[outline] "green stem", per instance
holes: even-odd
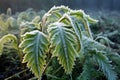
[[[5,79],[5,80],[9,80],[21,74],[22,73],[26,72],[26,71],[30,69],[26,69],[13,75]]]
[[[55,79],[60,80],[62,79],[50,74],[46,74],[47,76],[52,78]]]
[[[72,78],[72,72],[70,75],[70,80],[74,80]]]
[[[46,65],[43,71],[43,76],[48,66],[52,60],[52,56],[49,61]]]
[[[61,65],[53,74],[53,75],[57,73],[62,67]]]

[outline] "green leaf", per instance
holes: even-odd
[[[5,31],[5,33],[8,29],[9,25],[8,26],[7,22],[0,18],[0,30]]]
[[[17,49],[19,48],[17,48],[18,44],[16,36],[15,36],[12,34],[8,34],[4,36],[0,39],[0,56],[2,54],[3,48],[5,43],[9,42],[13,48]]]
[[[117,80],[117,75],[116,74],[113,70],[112,66],[109,62],[108,59],[102,52],[94,50],[96,51],[92,53],[94,53],[93,56],[96,62],[97,61],[99,65],[99,66],[103,72],[104,74],[108,79],[109,80]]]
[[[86,13],[82,10],[71,10],[70,15],[75,16],[76,16],[76,18],[82,19],[86,18],[90,24],[91,23],[94,24],[98,22],[98,20],[96,20],[90,17],[89,15],[85,14]]]
[[[6,22],[8,25],[9,26],[13,28],[18,28],[19,24],[18,26],[17,21],[15,18],[11,17],[9,17]]]
[[[67,14],[64,14],[62,18],[61,20],[60,18],[61,22],[60,20],[61,23],[64,18],[65,19],[69,21],[70,23],[70,24],[74,30],[77,36],[79,43],[78,44],[79,48],[79,52],[82,48],[82,44],[81,39],[82,41],[82,35],[81,26],[79,26],[76,20]],[[63,23],[64,23],[64,22],[63,21]]]
[[[75,63],[74,62],[75,58],[78,53],[76,51],[74,45],[76,44],[76,40],[75,33],[70,29],[63,26],[67,26],[65,24],[56,22],[56,23],[51,24],[48,28],[48,32],[50,35],[49,34],[50,38],[51,46],[54,46],[55,48],[52,53],[53,58],[55,56],[59,57],[58,58],[59,62],[63,67],[64,68],[66,73],[69,74],[70,74]]]
[[[65,13],[69,12],[71,10],[67,7],[63,6],[59,6],[57,7],[56,6],[52,7],[43,17],[42,20],[42,24],[45,24],[42,26],[47,26],[51,23],[53,23],[59,20],[63,15]]]
[[[55,7],[57,6],[55,6],[51,8],[48,12],[50,14],[53,12],[59,12],[63,13],[61,12],[66,13],[70,11],[70,8],[66,7],[62,5],[62,6]]]
[[[91,74],[93,71],[93,67],[90,62],[90,59],[87,59],[84,64],[83,66],[83,70],[79,77],[78,76],[77,80],[91,80],[92,76],[92,74]]]
[[[70,15],[75,17],[76,18],[80,21],[81,21],[81,22],[84,26],[85,30],[87,33],[89,37],[93,39],[91,31],[89,26],[91,22],[92,23],[97,23],[98,21],[94,19],[93,20],[90,16],[89,18],[89,15],[86,15],[83,10],[71,10]]]
[[[44,68],[44,67],[46,63],[46,59],[45,61],[46,54],[45,54],[48,50],[48,45],[49,43],[45,34],[37,30],[36,30],[29,32],[25,33],[22,37],[23,37],[23,40],[19,46],[22,48],[23,48],[23,53],[24,51],[25,55],[23,59],[23,63],[26,63],[27,61],[27,67],[30,68],[37,78],[41,78]]]
[[[97,49],[99,51],[105,51],[106,50],[106,46],[105,46],[94,40],[85,36],[83,36],[82,41],[84,46],[85,52],[86,53],[88,53],[92,50]]]
[[[86,17],[89,23],[95,24],[99,21],[92,18],[88,15],[84,16]]]
[[[113,70],[111,64],[110,64],[108,59],[105,55],[104,52],[106,51],[106,47],[103,45],[90,38],[84,36],[83,38],[83,42],[84,48],[85,49],[84,52],[86,55],[89,55],[89,52],[92,56],[93,54],[93,59],[98,63],[100,68],[103,72],[104,74],[108,79],[109,80],[116,80],[117,77],[115,72]]]

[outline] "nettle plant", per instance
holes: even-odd
[[[116,74],[113,70],[112,66],[106,54],[108,54],[106,50],[107,47],[101,44],[93,39],[91,30],[90,29],[90,24],[93,24],[98,22],[97,20],[93,19],[88,15],[85,14],[83,10],[73,10],[67,7],[63,6],[58,6],[60,7],[54,7],[49,10],[43,17],[38,28],[38,23],[34,24],[31,26],[36,28],[34,29],[30,29],[30,31],[22,34],[21,37],[21,41],[19,45],[19,50],[22,50],[24,54],[21,54],[24,56],[22,61],[23,63],[27,63],[27,67],[33,72],[38,79],[42,79],[42,75],[47,75],[47,76],[49,80],[55,79],[54,80],[58,79],[61,80],[73,79],[82,80],[92,80],[100,78],[105,75],[108,80],[116,80],[117,78]],[[13,37],[9,38],[13,43],[17,41],[17,39]],[[77,70],[82,70],[80,71],[76,71],[75,68],[80,68]],[[58,76],[62,78],[58,78],[55,76]],[[16,44],[16,49],[18,49],[17,45]],[[27,24],[27,26],[31,25],[31,24]],[[10,36],[10,35],[11,34],[7,35]],[[36,24],[37,24],[37,28],[36,25]],[[52,74],[50,75],[47,74]]]

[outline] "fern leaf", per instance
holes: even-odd
[[[49,35],[50,37],[51,45],[56,47],[54,48],[56,49],[54,49],[52,54],[54,54],[51,56],[55,57],[53,56],[57,56],[60,64],[62,65],[65,70],[66,73],[69,74],[71,73],[73,66],[75,63],[74,64],[75,57],[77,54],[77,53],[74,47],[76,40],[75,35],[74,37],[74,32],[72,30],[65,27],[63,26],[67,26],[65,24],[56,22],[56,23],[51,24],[48,28],[48,33],[51,35]]]
[[[18,44],[16,36],[15,36],[11,34],[8,34],[4,36],[0,39],[0,56],[2,54],[3,48],[5,43],[10,42],[10,44],[11,44],[13,48],[17,49]]]
[[[41,78],[45,64],[46,64],[45,57],[46,57],[45,53],[46,53],[48,49],[48,45],[49,43],[46,36],[45,35],[45,34],[37,30],[36,30],[29,32],[25,33],[22,37],[23,37],[23,40],[19,46],[21,47],[19,48],[23,48],[23,51],[25,54],[23,61],[23,63],[26,63],[27,61],[27,67],[30,68],[35,75],[36,77],[41,79]]]
[[[93,56],[95,60],[96,61],[97,61],[100,67],[104,74],[108,79],[109,80],[117,80],[117,76],[115,72],[113,71],[112,66],[109,62],[107,58],[104,54],[101,54],[103,53],[99,51],[95,51],[95,55],[94,53]]]

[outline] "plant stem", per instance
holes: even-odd
[[[48,66],[52,60],[52,56],[49,61],[46,65],[43,71],[43,76]]]
[[[60,66],[53,74],[53,75],[57,73],[62,67]]]
[[[15,77],[16,76],[20,75],[22,73],[27,71],[28,70],[30,69],[26,69],[13,75],[5,79],[5,80],[9,80]]]
[[[60,80],[62,79],[50,74],[46,74],[47,76],[52,78],[55,79]]]
[[[72,78],[72,72],[70,75],[70,80],[74,80]]]

